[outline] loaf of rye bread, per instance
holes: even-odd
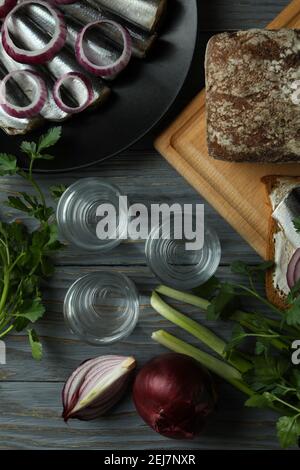
[[[206,61],[207,137],[209,154],[215,158],[228,161],[245,162],[300,162],[300,104],[295,97],[300,86],[300,30],[284,29],[276,31],[252,29],[253,30],[219,34],[212,37],[207,46]]]

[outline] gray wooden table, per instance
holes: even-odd
[[[155,314],[149,305],[149,294],[156,282],[145,263],[143,242],[123,244],[111,253],[97,257],[67,249],[56,258],[56,274],[44,288],[44,296],[47,312],[37,328],[44,344],[44,357],[41,363],[36,363],[31,357],[26,338],[21,334],[7,337],[7,365],[0,367],[0,449],[172,449],[215,449],[219,448],[246,449],[278,449],[274,426],[274,415],[270,412],[250,410],[243,407],[243,397],[226,386],[222,386],[219,409],[210,424],[204,436],[193,442],[182,442],[165,439],[150,430],[136,414],[130,395],[119,405],[109,417],[86,423],[73,421],[66,425],[61,418],[61,390],[64,381],[73,369],[84,359],[104,353],[134,354],[140,365],[164,350],[150,340],[151,332],[162,327],[175,332],[175,328]],[[64,325],[62,313],[63,300],[67,288],[78,277],[88,272],[108,269],[125,273],[135,281],[140,291],[141,307],[140,321],[134,333],[126,340],[113,346],[101,349],[84,344],[71,334]],[[150,136],[127,152],[94,168],[75,174],[39,177],[41,183],[46,187],[52,184],[64,183],[68,184],[89,175],[99,175],[118,185],[129,197],[132,202],[160,202],[201,203],[201,198],[152,148]],[[204,37],[207,32],[254,27],[263,27],[287,4],[289,0],[200,0],[201,15],[200,27]],[[229,263],[235,259],[242,259],[252,263],[258,262],[259,258],[253,251],[215,211],[206,204],[206,218],[219,232],[223,249],[222,263],[218,273],[222,278],[230,278]],[[17,178],[2,179],[0,181],[1,199],[18,189],[26,190]],[[228,326],[219,323],[216,330],[225,337],[228,333]],[[202,314],[192,309],[186,309],[195,319],[202,319]],[[182,336],[193,342],[190,338],[177,331]]]

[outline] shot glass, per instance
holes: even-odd
[[[121,243],[124,237],[126,238],[128,219],[128,205],[126,196],[122,195],[119,189],[115,186],[98,177],[92,177],[79,180],[70,186],[63,194],[60,199],[57,207],[56,216],[60,235],[71,244],[85,251],[94,252],[105,252],[109,251]],[[108,226],[108,232],[99,237],[98,229],[100,220],[104,217],[105,209],[108,209],[114,218]]]
[[[109,272],[95,272],[86,275],[80,278],[73,283],[66,294],[64,304],[64,316],[66,324],[75,335],[85,342],[94,345],[105,345],[113,343],[129,336],[135,327],[139,316],[139,296],[134,283],[127,277],[121,273]]]
[[[179,239],[174,238],[174,232],[171,223],[170,237],[165,239],[162,235],[164,232],[166,222],[162,222],[153,228],[145,244],[145,253],[148,265],[152,271],[161,282],[177,289],[186,290],[194,288],[203,284],[214,275],[219,265],[221,257],[221,247],[219,239],[214,229],[205,223],[204,227],[204,241],[202,249],[187,249],[187,244],[192,241],[185,238]]]

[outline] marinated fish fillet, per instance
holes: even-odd
[[[20,119],[14,118],[9,115],[0,107],[0,126],[4,132],[10,135],[23,135],[39,126],[42,122],[42,120],[39,116],[31,119]],[[12,102],[18,105],[22,105],[27,104],[26,97],[22,91],[19,87],[17,83],[11,87],[7,86],[7,96],[10,102]],[[0,59],[0,80],[6,76],[8,72]]]
[[[107,9],[147,31],[152,32],[157,26],[166,8],[167,0],[93,0],[93,3],[98,4],[104,8]]]
[[[47,86],[48,92],[48,98],[43,108],[40,113],[43,118],[48,120],[58,122],[63,121],[70,116],[59,108],[56,104],[53,98],[52,89],[53,91],[54,80],[50,76],[43,73],[43,78]],[[0,51],[0,60],[3,64],[9,73],[15,70],[22,70],[26,69],[28,70],[39,71],[38,67],[34,67],[24,64],[18,63],[7,54],[5,50],[1,46]],[[26,86],[22,83],[23,77],[21,76],[15,79],[20,88],[26,96]],[[0,36],[1,39],[1,33]]]
[[[30,50],[45,47],[49,41],[48,35],[37,26],[32,20],[16,14],[9,27],[10,31],[14,38],[22,47]],[[51,77],[55,79],[59,78],[66,73],[73,72],[78,72],[87,74],[78,64],[74,56],[68,48],[64,47],[53,59],[45,64],[40,70],[48,71]],[[99,105],[106,99],[110,92],[110,89],[99,78],[95,78],[89,75],[91,81],[94,94],[94,98],[92,104],[94,106]],[[71,97],[75,105],[81,100],[77,97],[82,94],[82,87],[80,83],[74,82],[74,85]]]
[[[93,62],[97,63],[101,62],[105,66],[116,62],[119,58],[121,52],[117,45],[104,35],[103,34],[94,32],[88,36],[86,50],[88,51],[89,59]],[[50,13],[44,8],[38,5],[33,5],[28,8],[27,15],[32,21],[49,34],[52,33],[55,22]],[[67,20],[68,35],[66,43],[72,51],[74,51],[75,43],[78,35],[83,27],[71,18]]]
[[[133,25],[128,24],[126,21],[122,21],[112,13],[105,11],[101,8],[100,4],[93,2],[90,0],[86,1],[80,0],[73,4],[60,5],[60,9],[68,16],[85,25],[91,22],[103,19],[109,19],[121,23],[126,27],[130,34],[132,39],[132,50],[134,57],[143,58],[149,50],[157,37],[155,33],[150,35],[140,30]],[[108,27],[106,34],[108,38],[118,45],[122,45],[119,34],[116,34]]]

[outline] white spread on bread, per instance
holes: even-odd
[[[296,246],[297,241],[291,228],[290,223],[285,224],[284,222],[285,218],[284,211],[280,209],[280,205],[282,208],[282,202],[284,201],[294,188],[300,186],[300,182],[295,180],[294,182],[289,178],[281,177],[272,191],[270,195],[270,199],[273,211],[274,218],[278,223],[279,231],[274,236],[274,246],[276,267],[274,271],[273,280],[273,284],[274,288],[279,290],[287,295],[290,291],[286,279],[286,275],[289,262],[294,252],[300,245]]]

